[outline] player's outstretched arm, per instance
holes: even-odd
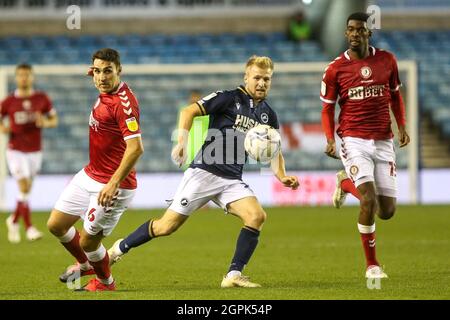
[[[126,140],[126,148],[123,157],[119,166],[107,184],[103,188],[100,192],[98,196],[98,204],[104,207],[111,206],[114,199],[117,195],[116,194],[121,182],[126,178],[134,167],[137,161],[142,154],[144,150],[142,143],[141,136],[137,137]]]
[[[271,168],[275,175],[282,184],[286,187],[288,187],[294,190],[296,190],[299,186],[299,182],[297,177],[295,176],[288,176],[286,175],[285,164],[284,158],[281,151],[280,151],[277,157],[274,158],[271,162]]]
[[[195,103],[184,108],[180,111],[178,127],[177,131],[177,145],[173,148],[171,156],[173,160],[177,165],[181,167],[184,163],[186,159],[187,153],[187,144],[188,140],[189,132],[192,126],[193,120],[195,117],[203,115],[199,105]]]

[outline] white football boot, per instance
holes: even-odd
[[[26,231],[26,238],[30,241],[35,241],[40,239],[43,237],[43,233],[38,230],[33,226],[30,226]]]
[[[346,199],[347,193],[342,190],[341,186],[341,182],[349,177],[347,175],[345,171],[346,170],[342,170],[336,173],[336,188],[332,196],[333,206],[338,209],[343,205]]]
[[[14,224],[12,215],[10,215],[6,220],[6,224],[8,231],[8,239],[10,243],[19,243],[21,240],[20,232],[18,223],[15,223]]]
[[[122,240],[123,242],[123,239],[118,239],[108,251],[109,259],[109,265],[111,266],[120,260],[125,253],[123,253],[120,249],[119,245]]]
[[[241,287],[250,288],[254,288],[261,287],[261,285],[256,283],[251,282],[249,281],[249,277],[241,275],[235,275],[233,276],[225,276],[222,281],[221,284],[221,288]]]
[[[380,266],[374,265],[372,265],[367,268],[365,276],[369,279],[375,279],[388,278],[388,276],[383,270]]]

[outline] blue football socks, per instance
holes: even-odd
[[[248,262],[252,255],[257,245],[260,232],[252,227],[247,227],[242,228],[237,241],[235,253],[230,266],[229,271],[242,271],[244,267]]]
[[[122,241],[120,242],[119,246],[120,250],[124,253],[126,253],[132,248],[134,248],[139,246],[151,240],[153,238],[152,237],[149,232],[149,227],[153,221],[151,220],[146,222],[139,227],[132,233],[126,238]]]

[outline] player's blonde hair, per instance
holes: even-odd
[[[274,67],[274,64],[271,58],[266,56],[262,56],[252,55],[248,60],[246,66],[246,70],[252,66],[255,65],[260,68],[263,69],[269,69],[273,71]]]

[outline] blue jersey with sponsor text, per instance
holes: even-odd
[[[266,124],[271,126],[276,129],[280,129],[276,113],[271,108],[265,100],[256,105],[253,99],[246,91],[244,87],[241,86],[234,90],[215,92],[205,97],[197,103],[203,114],[209,114],[210,118],[207,138],[202,147],[190,165],[191,168],[200,168],[221,177],[229,179],[241,179],[242,175],[243,167],[247,159],[247,155],[244,146],[245,133],[250,129],[259,124]]]

